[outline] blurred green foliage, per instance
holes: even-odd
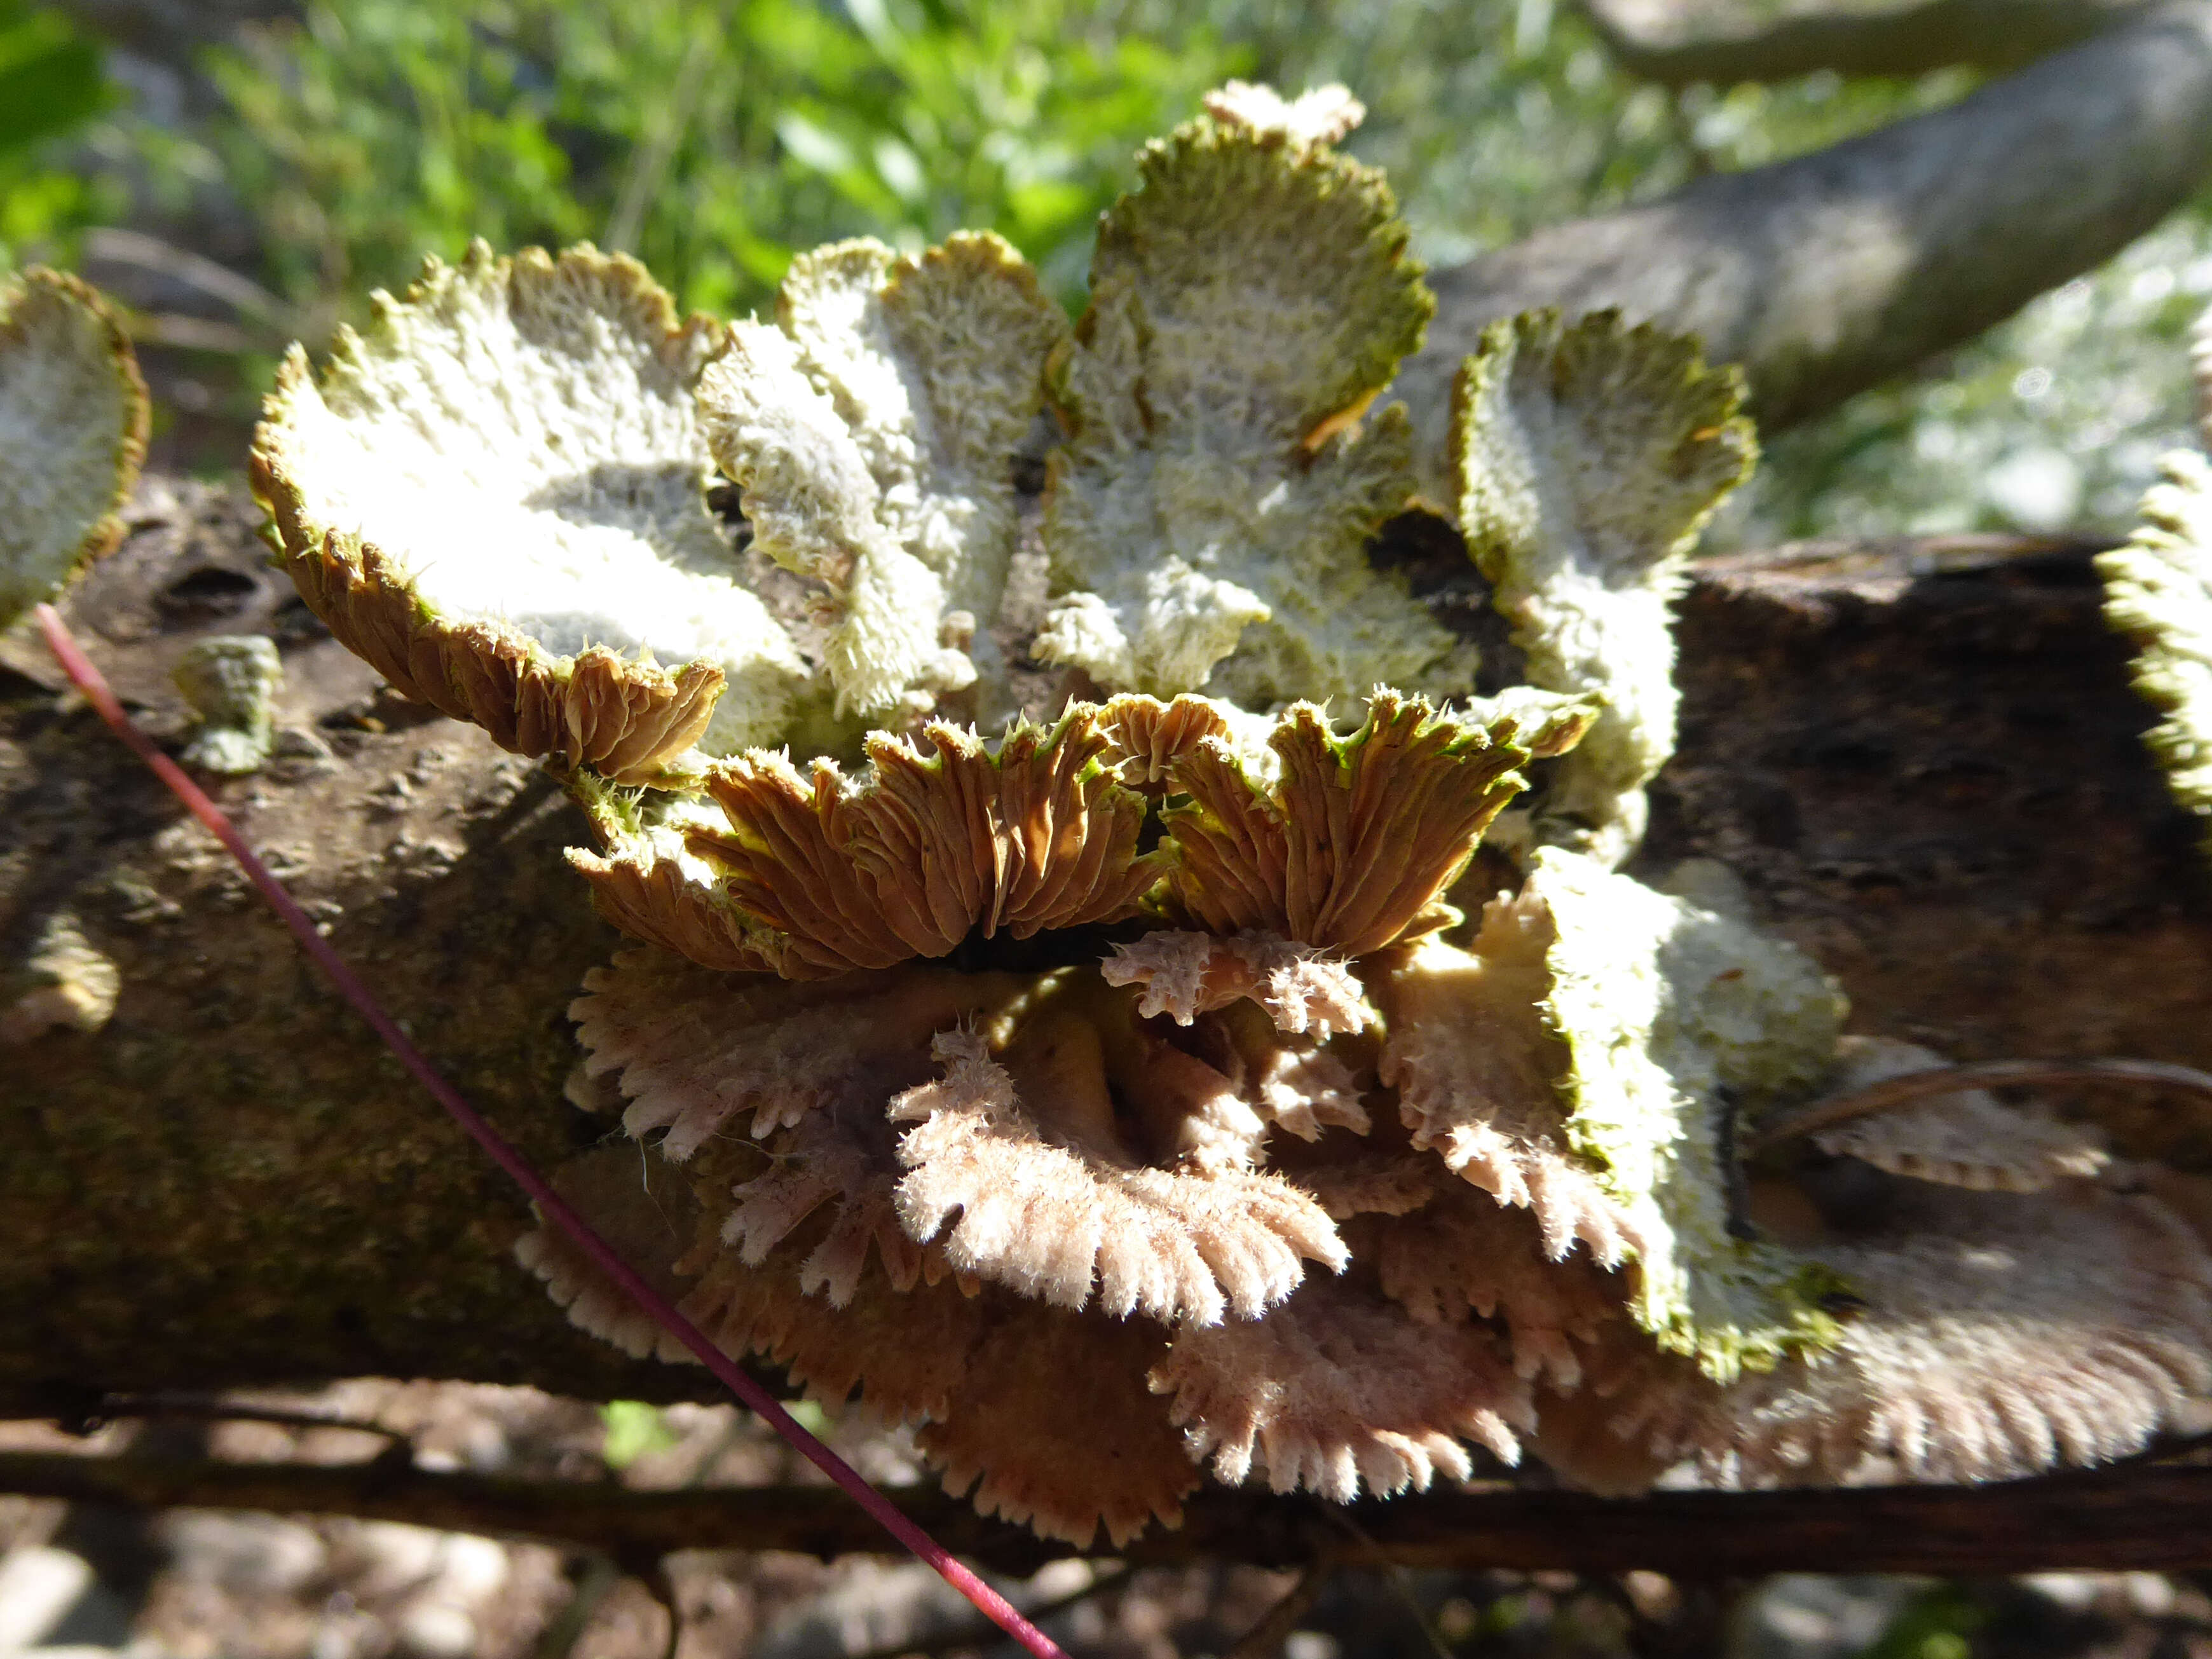
[[[57,146],[111,105],[112,98],[98,47],[58,11],[25,0],[0,0],[0,273],[9,268],[9,248],[54,242],[113,204],[112,195],[83,173],[54,164]]]
[[[33,9],[22,0],[9,0],[0,7],[0,156],[19,154],[41,139],[65,131],[98,111],[107,101],[108,91],[98,49],[56,11]]]
[[[203,63],[222,98],[213,115],[155,133],[141,119],[106,133],[106,155],[130,154],[143,193],[170,214],[210,190],[253,222],[264,268],[251,274],[292,301],[312,330],[356,312],[369,288],[404,283],[427,251],[453,258],[474,234],[502,246],[590,239],[635,252],[691,306],[730,313],[763,301],[793,251],[845,234],[872,234],[912,248],[962,228],[994,228],[1024,249],[1071,303],[1079,300],[1095,216],[1130,179],[1135,148],[1188,115],[1203,89],[1240,73],[1292,87],[1342,78],[1371,106],[1354,149],[1391,170],[1429,258],[1453,259],[1547,222],[1662,191],[1705,167],[1748,165],[1875,124],[1945,89],[1825,82],[1675,100],[1620,77],[1583,26],[1544,0],[1401,0],[1382,5],[1328,0],[646,0],[609,9],[574,0],[306,0],[297,18],[255,26]]]
[[[1821,75],[1779,87],[1695,88],[1677,97],[1621,75],[1567,0],[1401,0],[1367,5],[1347,0],[1231,0],[1216,14],[1223,36],[1248,48],[1264,77],[1287,88],[1342,80],[1369,106],[1369,117],[1349,146],[1364,160],[1386,167],[1408,214],[1423,257],[1439,264],[1460,260],[1542,225],[1662,194],[1702,172],[1741,169],[1809,150],[1956,97],[1966,83],[1956,76],[1849,82]]]
[[[602,1456],[608,1468],[619,1471],[647,1455],[675,1446],[678,1437],[666,1423],[662,1408],[642,1401],[616,1401],[605,1403],[599,1407],[603,1430]]]
[[[566,0],[478,0],[439,7],[412,0],[311,0],[299,22],[265,27],[210,61],[229,109],[206,135],[228,185],[263,222],[272,284],[310,316],[347,307],[369,288],[404,281],[428,250],[452,258],[476,234],[501,246],[590,240],[637,252],[686,304],[726,314],[764,301],[794,250],[864,232],[916,249],[961,227],[999,229],[1071,292],[1085,266],[1091,222],[1122,179],[1134,144],[1174,123],[1235,63],[1202,27],[1170,49],[1149,42],[1119,8],[1087,0],[857,0],[840,11],[805,0],[639,0],[608,9]]]
[[[427,252],[452,258],[478,234],[501,247],[587,239],[636,252],[685,305],[732,316],[767,303],[792,252],[860,233],[915,248],[959,228],[994,228],[1030,254],[1070,307],[1080,305],[1094,216],[1131,178],[1137,145],[1188,116],[1202,90],[1235,74],[1295,88],[1342,79],[1370,108],[1350,148],[1389,170],[1425,258],[1450,263],[1553,222],[1662,194],[1698,173],[1770,162],[1958,97],[1970,82],[1954,73],[1899,82],[1814,76],[1781,86],[1664,92],[1621,76],[1565,0],[311,0],[202,57],[210,97],[161,112],[108,86],[95,47],[51,3],[0,0],[0,259],[71,259],[87,227],[131,223],[198,250],[202,227],[221,227],[232,263],[278,300],[237,319],[252,344],[199,372],[208,405],[246,418],[283,341],[358,319],[372,288],[404,286]],[[2124,524],[2160,450],[2185,435],[2191,419],[2183,325],[2212,290],[2212,213],[2192,208],[2100,272],[2044,298],[1985,338],[1768,447],[1768,464],[1712,533],[1713,543],[1814,535]]]
[[[1989,1610],[1966,1585],[1954,1583],[1936,1583],[1909,1600],[1860,1659],[1971,1659],[1974,1634],[1989,1622]]]

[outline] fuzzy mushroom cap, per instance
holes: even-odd
[[[1823,1152],[1856,1158],[1887,1172],[1944,1185],[2022,1192],[2039,1192],[2066,1178],[2095,1176],[2109,1160],[2095,1129],[2060,1121],[2048,1114],[2006,1107],[1988,1091],[1972,1089],[1846,1122],[1812,1137]],[[1826,1091],[1843,1096],[1895,1078],[1942,1066],[1945,1060],[1930,1049],[1892,1039],[1850,1036],[1838,1043],[1838,1066]]]
[[[1246,1000],[1261,1006],[1279,1030],[1324,1042],[1337,1030],[1358,1033],[1376,1018],[1362,986],[1345,962],[1271,934],[1248,930],[1230,939],[1184,930],[1162,929],[1127,944],[1117,944],[1100,970],[1109,984],[1142,986],[1138,1012],[1147,1018],[1165,1013],[1181,1025],[1190,1026],[1197,1017]]]
[[[593,1149],[559,1167],[551,1180],[556,1191],[604,1237],[624,1261],[641,1270],[655,1290],[672,1301],[686,1294],[690,1283],[675,1267],[695,1245],[702,1209],[681,1174],[634,1146],[616,1144]],[[625,1294],[559,1229],[541,1225],[516,1241],[516,1259],[544,1284],[550,1297],[576,1327],[636,1358],[654,1357],[670,1363],[695,1363],[689,1351]]]
[[[1726,1169],[1733,1113],[1806,1094],[1832,1066],[1844,1005],[1832,983],[1794,949],[1740,922],[1647,888],[1574,853],[1542,848],[1520,896],[1492,903],[1471,951],[1428,941],[1372,982],[1389,1032],[1382,1065],[1416,1141],[1504,1204],[1531,1207],[1555,1259],[1583,1243],[1602,1267],[1633,1259],[1632,1311],[1643,1329],[1723,1378],[1831,1338],[1821,1300],[1829,1277],[1777,1245],[1741,1236],[1730,1213]]]
[[[1007,712],[1006,671],[987,626],[998,614],[1017,534],[1012,461],[1041,407],[1043,364],[1069,330],[1031,268],[1000,238],[963,234],[917,257],[899,256],[872,240],[847,241],[798,256],[780,289],[775,325],[749,321],[733,326],[730,352],[702,379],[699,403],[707,437],[723,471],[743,488],[757,545],[784,567],[823,586],[830,628],[824,665],[840,710],[896,725],[932,711],[941,695],[969,690],[978,716],[995,722]],[[967,617],[958,644],[946,637],[957,615]]]
[[[71,276],[36,266],[0,287],[0,629],[32,605],[53,598],[83,565],[111,550],[123,535],[118,510],[137,477],[147,435],[149,404],[131,347],[119,320],[95,290]]]
[[[1212,1064],[1176,1045],[1133,1012],[1134,996],[1077,969],[1042,975],[973,975],[917,966],[834,981],[825,995],[794,985],[725,978],[640,951],[594,974],[572,1010],[593,1073],[618,1074],[632,1134],[663,1130],[660,1155],[688,1160],[752,1112],[750,1138],[773,1158],[771,1169],[732,1188],[724,1237],[754,1267],[819,1209],[830,1216],[831,1237],[799,1269],[804,1287],[846,1298],[872,1246],[896,1287],[912,1286],[922,1245],[939,1250],[952,1270],[1053,1305],[1207,1323],[1256,1316],[1296,1289],[1310,1261],[1340,1269],[1346,1258],[1328,1214],[1303,1190],[1249,1165],[1267,1131],[1267,1090],[1283,1079],[1249,1072],[1226,1042]]]
[[[939,1238],[954,1267],[1077,1312],[1092,1301],[1115,1319],[1134,1313],[1202,1325],[1256,1318],[1297,1287],[1310,1259],[1340,1271],[1348,1259],[1332,1221],[1314,1200],[1279,1176],[1249,1170],[1220,1152],[1221,1139],[1246,1127],[1252,1115],[1225,1075],[1166,1044],[1124,1060],[1121,1069],[1147,1091],[1155,1116],[1180,1106],[1174,1151],[1158,1165],[1140,1163],[1113,1121],[1107,1061],[1100,1017],[1045,1017],[1008,1045],[1001,1065],[975,1033],[946,1033],[934,1045],[946,1075],[892,1102],[891,1117],[915,1125],[899,1141],[898,1216],[911,1235],[926,1243]]]
[[[2097,564],[2106,586],[2106,615],[2112,626],[2136,640],[2136,688],[2166,716],[2148,738],[2179,800],[2204,823],[2207,851],[2212,851],[2212,464],[2194,453],[2180,452],[2164,458],[2163,479],[2148,492],[2142,507],[2144,522],[2125,546],[2099,556]]]
[[[1583,1377],[1582,1352],[1623,1318],[1629,1291],[1621,1272],[1607,1272],[1585,1258],[1562,1262],[1550,1257],[1532,1218],[1463,1185],[1443,1189],[1404,1215],[1352,1221],[1346,1230],[1356,1259],[1373,1263],[1379,1288],[1422,1327],[1462,1323],[1470,1314],[1497,1323],[1504,1334],[1516,1372],[1525,1379],[1546,1376],[1559,1389],[1573,1389]]]
[[[1533,685],[1559,693],[1601,693],[1607,707],[1589,737],[1560,769],[1532,830],[1537,842],[1565,845],[1618,866],[1642,839],[1645,811],[1643,788],[1674,750],[1676,703],[1670,612],[1689,549],[1718,502],[1749,474],[1756,452],[1738,371],[1707,368],[1694,338],[1626,325],[1617,313],[1600,312],[1571,322],[1546,310],[1492,324],[1455,383],[1451,434],[1454,500],[1472,556],[1495,587],[1494,605],[1511,623]]]
[[[1146,1382],[1146,1368],[1162,1352],[1158,1329],[1139,1319],[1115,1323],[1024,1303],[1001,1313],[971,1353],[961,1395],[915,1437],[919,1449],[942,1468],[947,1491],[971,1493],[977,1510],[1089,1548],[1102,1528],[1114,1547],[1121,1546],[1152,1524],[1179,1525],[1183,1498],[1201,1483],[1201,1473]]]
[[[1475,655],[1414,601],[1402,579],[1370,569],[1361,550],[1384,520],[1404,509],[1413,491],[1412,435],[1401,407],[1360,418],[1421,337],[1433,306],[1382,179],[1328,148],[1356,120],[1358,106],[1339,89],[1291,105],[1251,88],[1231,88],[1209,102],[1210,113],[1142,154],[1142,185],[1104,216],[1091,272],[1090,309],[1052,366],[1050,395],[1071,434],[1052,463],[1043,535],[1052,568],[1052,605],[1035,653],[1083,670],[1103,686],[1165,696],[1200,689],[1249,708],[1356,695],[1378,682],[1446,696],[1473,685]]]
[[[1136,1013],[1137,994],[1079,969],[1041,975],[970,974],[919,963],[814,984],[718,974],[652,951],[634,951],[594,975],[573,1009],[593,1073],[620,1088],[631,1133],[655,1139],[621,1159],[604,1150],[562,1189],[678,1280],[684,1310],[726,1349],[771,1358],[821,1395],[927,1425],[919,1443],[983,1507],[1085,1543],[1102,1523],[1117,1542],[1155,1519],[1172,1520],[1198,1472],[1145,1376],[1173,1331],[1265,1317],[1320,1267],[1346,1263],[1334,1222],[1309,1192],[1255,1164],[1266,1143],[1270,1099],[1295,1087],[1266,1057],[1287,1042],[1255,1008],[1258,1029],[1231,1032],[1207,1014],[1189,1031]],[[523,1256],[584,1328],[645,1352],[654,1342],[572,1250],[542,1234],[524,1243]],[[670,1231],[663,1174],[633,1193],[638,1158],[682,1183],[690,1227]]]
[[[1358,1284],[1315,1280],[1262,1321],[1179,1331],[1150,1376],[1153,1389],[1171,1398],[1173,1419],[1183,1427],[1192,1451],[1225,1484],[1237,1485],[1257,1474],[1276,1492],[1307,1489],[1341,1504],[1365,1491],[1383,1496],[1426,1488],[1437,1474],[1463,1480],[1474,1473],[1469,1443],[1511,1464],[1520,1455],[1515,1431],[1534,1421],[1529,1394],[1492,1333],[1468,1324],[1425,1328],[1407,1320],[1398,1308]]]
[[[712,466],[693,404],[701,372],[724,343],[720,327],[700,317],[680,322],[668,297],[634,260],[583,248],[496,258],[479,242],[457,268],[434,260],[399,300],[381,294],[368,334],[343,331],[319,380],[297,346],[285,362],[256,437],[252,476],[281,541],[279,559],[335,635],[408,694],[483,726],[503,747],[592,766],[611,779],[645,779],[696,742],[720,752],[784,738],[819,696],[791,635],[741,580],[740,566],[704,499]]]
[[[681,1309],[729,1352],[752,1352],[783,1367],[814,1398],[834,1407],[848,1402],[880,1420],[916,1422],[918,1449],[942,1469],[948,1491],[969,1494],[979,1509],[1088,1548],[1102,1529],[1118,1546],[1153,1523],[1177,1524],[1182,1499],[1200,1479],[1144,1378],[1165,1344],[1159,1329],[1141,1320],[1110,1323],[936,1276],[901,1291],[872,1268],[842,1308],[799,1289],[793,1267],[814,1245],[811,1230],[749,1267],[730,1249],[699,1250],[684,1267],[698,1275]]]
[[[1577,1155],[1565,1128],[1568,1110],[1556,1087],[1566,1063],[1563,1041],[1544,1022],[1541,1005],[1552,982],[1546,958],[1555,937],[1541,901],[1533,896],[1493,901],[1469,950],[1429,939],[1391,965],[1376,993],[1389,1019],[1381,1075],[1398,1089],[1401,1112],[1418,1148],[1434,1150],[1448,1169],[1504,1206],[1529,1207],[1540,1226],[1547,1255],[1564,1261],[1579,1243],[1602,1266],[1615,1267],[1643,1247],[1643,1219],[1607,1191],[1592,1162]]]

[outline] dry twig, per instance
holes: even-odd
[[[1906,1073],[1847,1094],[1822,1100],[1761,1127],[1743,1149],[1752,1157],[1788,1140],[1941,1096],[1970,1090],[2075,1084],[2112,1085],[2182,1091],[2212,1099],[2212,1074],[2184,1066],[2141,1060],[2004,1060],[1962,1064]]]
[[[2153,1463],[1977,1487],[1903,1487],[1734,1493],[1662,1492],[1628,1500],[1492,1485],[1355,1504],[1346,1510],[1367,1537],[1334,1548],[1334,1565],[1617,1572],[1638,1568],[1704,1577],[1798,1571],[1999,1575],[2057,1569],[2171,1571],[2212,1569],[2212,1467]],[[332,1467],[16,1452],[0,1455],[0,1492],[137,1508],[205,1507],[387,1519],[453,1530],[537,1539],[629,1559],[682,1549],[777,1549],[826,1556],[882,1550],[885,1535],[831,1487],[795,1486],[643,1492],[594,1483],[536,1480],[407,1468],[389,1459]],[[1209,1489],[1189,1499],[1181,1529],[1151,1531],[1114,1553],[1135,1566],[1213,1560],[1301,1565],[1313,1559],[1311,1504],[1260,1493]],[[951,1549],[1000,1571],[1027,1574],[1048,1559],[1081,1553],[980,1516],[937,1489],[908,1487],[888,1495]]]

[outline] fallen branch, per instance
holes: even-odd
[[[1753,1156],[1786,1141],[1942,1096],[1979,1089],[2047,1086],[2074,1084],[2148,1088],[2167,1095],[2191,1096],[2201,1101],[2212,1100],[2212,1074],[2167,1063],[2116,1059],[2076,1060],[2004,1060],[1939,1067],[1891,1078],[1844,1095],[1820,1100],[1759,1128],[1745,1150]]]
[[[1998,71],[2018,68],[2149,9],[2145,0],[1891,0],[1888,4],[1843,4],[1835,0],[1793,0],[1783,6],[1746,4],[1742,0],[1584,0],[1583,9],[1615,59],[1631,74],[1668,86],[1778,81],[1826,70],[1850,76],[1911,76],[1955,64]]]
[[[1979,1487],[1917,1487],[1745,1493],[1673,1492],[1627,1500],[1497,1486],[1358,1504],[1344,1512],[1357,1526],[1328,1549],[1331,1565],[1615,1571],[1640,1569],[1706,1577],[1793,1571],[2007,1574],[2047,1570],[2179,1571],[2212,1568],[2212,1468],[2148,1465]],[[824,1486],[641,1492],[614,1486],[423,1471],[392,1458],[334,1466],[0,1453],[0,1492],[137,1508],[202,1507],[392,1520],[446,1529],[533,1539],[638,1562],[681,1549],[781,1550],[827,1556],[883,1550],[885,1534],[839,1492]],[[1139,1565],[1223,1559],[1279,1566],[1311,1563],[1321,1510],[1316,1500],[1209,1489],[1191,1499],[1180,1530],[1152,1530],[1114,1554]],[[1004,1571],[1022,1572],[1079,1551],[977,1516],[965,1502],[926,1487],[890,1492],[899,1507],[952,1549]]]
[[[1546,228],[1516,244],[1432,275],[1440,306],[1426,345],[1397,383],[1430,442],[1442,442],[1451,376],[1489,321],[1553,304],[1572,313],[1608,307],[1702,336],[1711,359],[1744,365],[1764,432],[1802,421],[1986,330],[2035,296],[2101,263],[2191,196],[2212,169],[2212,3],[2169,6],[2042,61],[1947,108],[1784,163],[1703,179],[1657,202]]]

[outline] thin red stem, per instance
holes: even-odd
[[[408,1069],[455,1121],[530,1196],[544,1218],[560,1229],[648,1316],[672,1334],[750,1409],[810,1460],[895,1537],[1038,1659],[1065,1659],[1061,1649],[975,1573],[958,1561],[805,1427],[635,1271],[441,1074],[405,1036],[212,799],[135,724],[51,605],[40,605],[34,612],[48,647],[73,684],[107,725],[226,848],[306,951]]]

